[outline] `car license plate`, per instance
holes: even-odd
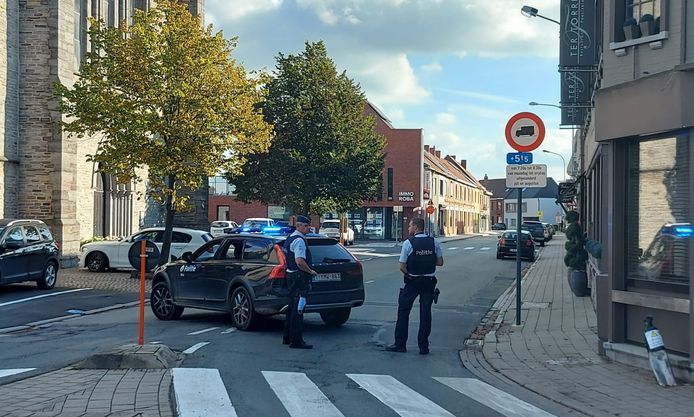
[[[323,282],[340,281],[341,279],[341,274],[339,273],[325,273],[323,274],[319,274],[313,277],[313,282]]]
[[[516,248],[510,248],[510,252],[515,253],[516,252]]]

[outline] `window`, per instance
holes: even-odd
[[[12,229],[8,232],[6,237],[5,239],[5,243],[15,242],[16,243],[23,243],[24,241],[21,227],[17,227],[13,229]]]
[[[107,0],[107,25],[110,27],[115,27],[116,21],[116,19],[115,0]]]
[[[387,200],[393,200],[393,187],[394,175],[393,168],[387,168]]]
[[[440,186],[439,195],[442,196],[444,195],[444,181],[442,180],[440,180]]]
[[[639,141],[629,145],[628,152],[629,164],[627,180],[627,205],[626,209],[627,227],[627,276],[629,285],[638,285],[646,281],[651,286],[662,287],[665,283],[668,288],[688,294],[690,254],[689,249],[693,233],[689,207],[690,190],[689,179],[690,171],[691,139],[685,136]]]
[[[243,260],[256,260],[267,261],[269,248],[266,241],[250,239],[245,242],[243,253]]]
[[[35,227],[31,226],[25,226],[24,229],[26,240],[28,244],[36,243],[41,241],[41,238],[38,231]]]
[[[217,220],[229,220],[230,218],[230,207],[227,205],[221,205],[217,207]]]
[[[172,237],[172,243],[188,243],[192,240],[192,236],[189,235],[185,233],[177,232],[174,231]]]
[[[637,22],[644,15],[649,14],[656,18],[660,16],[661,4],[661,0],[626,0],[626,16],[635,18]]]
[[[233,195],[235,192],[235,187],[232,183],[231,185],[223,176],[220,175],[212,177],[209,177],[209,194],[214,195]]]
[[[215,254],[218,250],[221,244],[221,240],[217,240],[206,243],[194,252],[193,257],[194,262],[200,262],[209,260],[214,258]]]
[[[44,241],[52,241],[53,239],[52,235],[50,231],[47,227],[43,226],[39,226],[39,230],[40,234]]]
[[[231,241],[225,255],[225,259],[236,260],[241,260],[242,256],[243,246],[243,241]]]
[[[86,29],[86,4],[85,0],[74,0],[73,19],[73,31],[74,57],[78,66],[86,50],[86,36],[87,38]]]
[[[510,220],[510,227],[516,227],[517,225],[516,220],[517,219],[513,218],[511,219]]]
[[[163,242],[163,232],[159,231],[145,231],[134,235],[132,241],[134,242],[142,240],[148,240],[159,243]]]

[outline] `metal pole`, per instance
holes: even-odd
[[[522,188],[518,188],[517,215],[517,230],[516,261],[516,325],[521,325],[521,252],[522,248],[521,233],[522,211]]]

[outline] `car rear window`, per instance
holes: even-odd
[[[215,238],[211,235],[212,234],[206,233],[202,235],[201,236],[203,240],[203,241],[207,242]]]
[[[187,243],[191,241],[193,237],[185,233],[177,232],[173,232],[172,239],[172,243]]]
[[[212,222],[211,227],[215,227],[220,228],[228,227],[230,226],[229,222],[221,221],[214,221],[216,222]]]
[[[53,239],[52,235],[50,231],[47,227],[43,226],[39,226],[39,231],[44,241],[52,241]],[[2,230],[0,228],[0,234]]]
[[[331,221],[327,221],[322,223],[321,228],[339,228],[339,222]]]
[[[322,263],[327,261],[327,259],[336,260],[340,259],[341,260],[345,259],[352,261],[353,258],[347,250],[332,239],[310,239],[308,242],[313,262]]]

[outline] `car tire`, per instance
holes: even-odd
[[[39,289],[48,290],[54,288],[57,281],[58,267],[56,263],[51,261],[46,264],[43,271],[42,277],[37,280],[37,285]]]
[[[150,299],[150,304],[152,311],[157,318],[164,321],[179,319],[183,313],[185,307],[178,306],[173,303],[173,298],[168,283],[163,281],[156,284],[152,289]]]
[[[252,297],[248,290],[242,286],[238,286],[233,292],[231,298],[231,316],[232,324],[238,329],[244,331],[252,330],[256,327],[258,319],[258,315],[254,310]]]
[[[334,309],[320,312],[321,319],[327,326],[332,327],[338,327],[342,325],[348,321],[351,312],[351,308],[337,308],[339,309]]]
[[[94,272],[102,272],[108,268],[108,258],[104,253],[100,252],[93,252],[88,255],[86,259],[85,264],[89,271]]]

